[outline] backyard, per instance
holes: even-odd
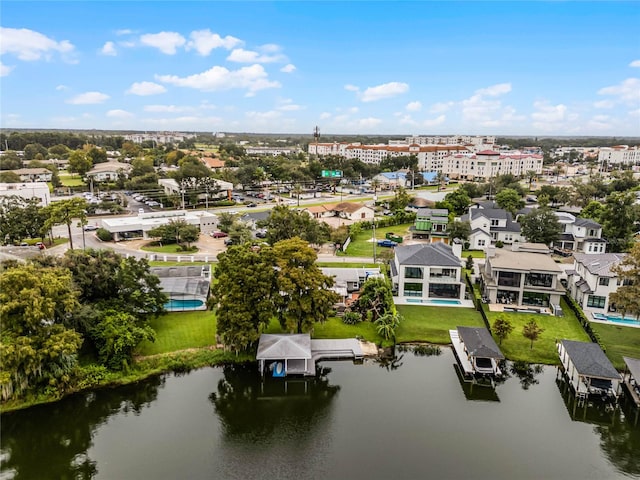
[[[194,311],[192,312],[171,312],[155,319],[151,320],[151,326],[156,332],[155,342],[144,341],[139,346],[135,354],[145,356],[177,351],[192,348],[198,348],[216,344],[216,323],[215,314],[210,311]]]
[[[627,327],[590,322],[592,329],[599,335],[601,343],[605,348],[608,357],[617,369],[621,370],[626,368],[622,358],[624,356],[640,359],[640,328]]]
[[[346,252],[341,255],[347,256],[362,257],[373,257],[374,250],[374,242],[372,241],[373,231],[371,230],[363,230],[356,238],[352,238]],[[375,228],[375,235],[376,241],[385,239],[385,234],[391,232],[399,236],[403,236],[409,232],[409,227],[413,225],[413,223],[392,226],[379,228]],[[380,247],[376,245],[376,254],[379,255],[383,251],[391,249],[384,247]]]

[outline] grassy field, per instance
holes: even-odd
[[[463,259],[467,259],[470,254],[473,258],[485,258],[485,252],[480,250],[464,250],[461,255]]]
[[[622,356],[636,358],[640,358],[640,329],[636,328],[602,324],[601,323],[591,322],[591,328],[600,335],[601,344],[605,347],[607,355],[617,369],[621,370],[625,367]]]
[[[369,257],[373,257],[373,251],[374,245],[372,241],[372,230],[365,230],[352,240],[343,256]],[[380,240],[385,239],[385,233],[392,232],[400,236],[407,234],[412,223],[407,223],[388,227],[376,228],[375,233],[376,240]],[[379,254],[383,251],[390,249],[383,247],[378,247],[376,244],[376,253]]]
[[[533,363],[552,364],[558,364],[559,360],[556,348],[556,341],[565,339],[590,342],[590,340],[573,313],[563,300],[561,304],[564,312],[564,317],[557,317],[549,315],[517,313],[488,312],[488,317],[492,325],[498,317],[510,320],[514,328],[511,334],[505,339],[500,347],[507,358],[511,360],[522,360]],[[530,348],[531,342],[522,335],[523,326],[531,320],[535,320],[538,325],[544,329],[538,340],[534,342],[533,349]]]
[[[382,265],[375,263],[368,263],[346,262],[315,262],[318,267],[343,268],[380,268]]]
[[[172,312],[151,321],[151,325],[156,333],[155,342],[142,342],[138,348],[136,354],[144,356],[164,353],[193,348],[215,345],[216,325],[215,313],[209,311],[194,311],[190,312]]]
[[[194,249],[189,251],[182,251],[180,246],[176,244],[158,245],[154,242],[146,245],[140,248],[145,251],[160,253],[174,253],[187,255],[197,253],[197,247],[194,247]]]
[[[398,305],[397,310],[404,317],[396,332],[398,342],[422,341],[440,344],[450,344],[449,330],[454,329],[458,326],[474,326],[483,327],[484,323],[479,312],[472,308],[444,307],[438,307],[411,305]]]
[[[85,183],[80,176],[64,174],[59,174],[59,177],[62,184],[62,186],[72,187],[85,185]]]

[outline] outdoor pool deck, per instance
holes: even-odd
[[[610,315],[605,315],[603,314],[590,312],[590,321],[597,323],[620,326],[635,328],[640,328],[640,319],[634,319],[627,317],[624,318],[620,316]]]
[[[519,306],[511,304],[489,303],[488,306],[490,312],[497,312],[520,313],[534,313],[548,315],[552,315],[552,311],[548,307],[530,306],[532,307],[524,306]]]
[[[418,297],[393,297],[395,305],[410,305],[425,306],[448,307],[474,308],[474,304],[472,300],[442,299],[426,299]]]

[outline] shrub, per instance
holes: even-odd
[[[502,248],[504,247],[504,243],[501,241],[497,241],[495,245],[498,248]]]
[[[345,312],[342,318],[343,323],[349,325],[354,325],[358,323],[362,322],[362,318],[361,314],[357,312],[349,311],[350,312]]]
[[[113,237],[111,233],[107,230],[103,228],[99,228],[96,232],[97,237],[102,241],[112,241]]]

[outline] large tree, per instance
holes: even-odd
[[[633,240],[633,234],[637,230],[636,223],[640,218],[640,210],[636,202],[637,198],[634,192],[614,192],[607,196],[601,216],[601,221],[603,228],[603,237],[607,240],[609,251],[616,252],[622,252],[627,250],[630,246]]]
[[[361,313],[365,319],[375,322],[380,317],[390,312],[394,312],[394,306],[392,290],[390,282],[382,277],[373,277],[366,280],[363,286],[362,291],[354,308]]]
[[[465,190],[459,189],[455,191],[447,194],[443,200],[451,205],[456,216],[462,215],[467,211],[471,201]]]
[[[277,298],[278,315],[282,328],[291,332],[303,333],[310,330],[315,322],[324,322],[329,317],[332,306],[339,301],[339,295],[329,289],[333,286],[333,278],[324,275],[316,264],[317,254],[306,242],[298,237],[276,243],[273,248],[277,267],[277,280],[278,290],[280,294]]]
[[[77,353],[82,341],[80,334],[64,327],[63,321],[77,309],[78,305],[77,295],[70,272],[60,268],[40,267],[30,264],[11,267],[0,272],[0,352],[3,366],[0,375],[0,396],[5,400],[43,386],[62,390],[70,379],[71,372],[77,363]]]
[[[84,176],[93,166],[92,160],[85,151],[79,150],[74,150],[69,156],[68,170],[72,173],[77,173],[81,176]]]
[[[259,337],[276,313],[275,299],[279,296],[276,280],[275,262],[271,247],[266,247],[256,250],[246,245],[233,246],[218,256],[218,263],[215,273],[216,281],[212,286],[212,293],[209,303],[210,308],[216,309],[217,331],[226,345],[238,351],[249,348],[258,341]]]
[[[447,231],[450,239],[454,239],[457,238],[463,241],[467,241],[471,233],[471,226],[469,221],[455,221],[448,224]]]
[[[535,210],[521,218],[521,232],[529,242],[538,243],[543,243],[547,245],[558,239],[562,229],[557,217],[553,211],[547,208],[533,209]]]
[[[27,237],[34,238],[44,236],[44,231],[45,217],[37,199],[33,199],[27,200],[21,197],[15,196],[7,196],[0,198],[0,241],[7,243],[13,243],[19,241]]]
[[[263,221],[259,222],[259,226],[267,229],[266,241],[272,245],[280,241],[297,237],[305,240],[309,243],[319,244],[330,240],[330,229],[326,223],[315,220],[308,213],[303,211],[293,210],[286,206],[276,206],[271,211],[267,219]]]
[[[516,212],[524,207],[525,202],[519,192],[514,189],[509,188],[505,188],[499,192],[496,196],[496,202],[499,207],[509,212],[515,216]]]
[[[151,229],[148,233],[149,236],[159,238],[162,243],[175,243],[179,245],[186,242],[188,247],[199,238],[199,228],[188,223],[182,219],[174,219],[165,224]]]
[[[68,236],[70,244],[70,249],[73,250],[73,240],[71,230],[71,225],[74,219],[79,219],[81,225],[86,224],[86,213],[88,205],[85,199],[76,197],[55,202],[43,208],[43,212],[47,219],[43,227],[48,230],[54,225],[65,224],[68,230]]]
[[[638,317],[640,316],[640,243],[635,243],[631,250],[620,263],[610,269],[622,280],[622,284],[610,296],[610,300],[623,315],[629,314]]]

